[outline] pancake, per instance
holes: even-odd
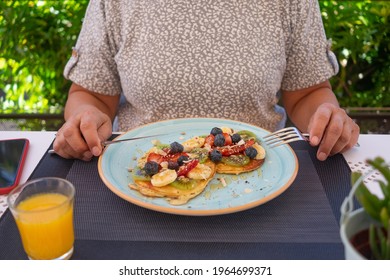
[[[161,144],[153,147],[142,156],[138,161],[137,168],[134,170],[132,175],[134,183],[129,185],[130,188],[136,190],[144,196],[153,197],[166,198],[171,205],[182,205],[187,203],[191,199],[202,193],[216,173],[237,175],[242,173],[254,171],[262,166],[265,160],[265,151],[255,134],[249,131],[245,130],[235,132],[231,128],[213,128],[209,135],[203,136],[196,136],[181,143],[174,142],[169,145]]]
[[[239,174],[253,171],[261,167],[265,161],[266,153],[265,149],[261,146],[257,136],[253,133],[246,130],[236,131],[236,132],[229,128],[225,130],[221,129],[222,132],[214,136],[210,133],[210,135],[206,137],[206,141],[204,141],[210,145],[210,151],[209,156],[212,161],[216,163],[216,172],[224,174]]]
[[[187,203],[189,200],[198,195],[204,190],[209,182],[214,176],[216,172],[216,164],[209,160],[207,156],[207,150],[201,149],[192,149],[191,153],[187,153],[185,149],[189,150],[179,143],[175,142],[170,145],[164,145],[154,146],[141,157],[138,161],[137,168],[131,171],[134,184],[129,184],[129,187],[140,192],[143,195],[150,197],[164,197],[173,205],[181,205]]]
[[[130,184],[129,187],[138,191],[142,194],[149,197],[162,197],[166,198],[171,205],[180,205],[185,204],[191,199],[197,196],[202,193],[207,186],[210,180],[214,177],[216,170],[216,166],[212,161],[208,161],[204,163],[198,165],[200,166],[204,165],[210,168],[211,172],[209,176],[203,179],[192,179],[188,178],[183,180],[189,180],[184,184],[192,186],[189,189],[177,187],[178,182],[172,183],[161,187],[157,187],[152,185],[151,181],[134,180],[134,184]],[[192,172],[198,172],[194,169]],[[191,180],[191,184],[187,182]],[[190,170],[189,174],[191,174]]]
[[[264,159],[257,160],[255,159],[251,159],[249,163],[247,165],[241,166],[235,166],[226,164],[221,162],[216,164],[216,173],[225,174],[233,174],[237,175],[242,173],[254,171],[262,166],[264,162]]]

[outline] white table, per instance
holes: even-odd
[[[47,132],[35,131],[31,132],[21,131],[0,131],[0,140],[4,139],[25,138],[29,139],[30,145],[27,155],[21,178],[20,179],[20,183],[23,183],[28,180],[29,177],[43,156],[49,146],[52,142],[55,137],[55,132]],[[0,195],[0,218],[7,207],[6,199],[7,195]]]
[[[360,147],[355,147],[343,154],[352,171],[364,171],[366,168],[365,160],[371,158],[378,156],[382,156],[388,162],[390,162],[390,149],[389,145],[390,141],[390,135],[366,134],[362,134],[359,138]],[[29,177],[53,140],[55,136],[55,132],[39,131],[30,132],[18,131],[0,131],[0,139],[25,138],[30,139],[30,148],[26,160],[20,183],[24,183]],[[0,217],[3,214],[7,207],[6,200],[6,195],[0,195]],[[380,191],[375,185],[370,189],[376,194],[380,195]]]

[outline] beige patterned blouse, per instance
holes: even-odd
[[[338,65],[326,39],[318,3],[313,0],[91,0],[87,10],[82,29],[72,55],[64,70],[65,77],[90,90],[106,95],[123,95],[127,102],[123,102],[118,110],[119,130],[125,131],[139,125],[166,119],[193,117],[212,117],[232,119],[254,124],[272,131],[284,125],[284,110],[277,105],[279,89],[294,90],[311,86],[326,80],[337,72]]]

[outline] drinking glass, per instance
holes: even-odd
[[[7,198],[8,205],[15,220],[20,234],[24,249],[29,259],[36,260],[68,259],[73,255],[74,238],[73,215],[73,206],[75,191],[73,184],[65,179],[53,177],[45,177],[25,182],[27,183],[20,185],[10,192]]]

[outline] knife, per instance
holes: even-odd
[[[141,139],[154,137],[166,135],[167,134],[154,134],[156,135],[151,135],[135,137],[125,139],[115,140],[110,140],[102,141],[101,144],[104,147],[113,144],[128,141],[138,140]],[[48,150],[49,155],[50,154],[57,153],[52,149]]]
[[[108,140],[101,142],[102,146],[106,146],[112,144],[127,141],[131,141],[141,139],[154,137],[166,135],[167,134],[157,134],[155,135],[151,135],[136,137],[129,138],[125,139],[115,140]]]

